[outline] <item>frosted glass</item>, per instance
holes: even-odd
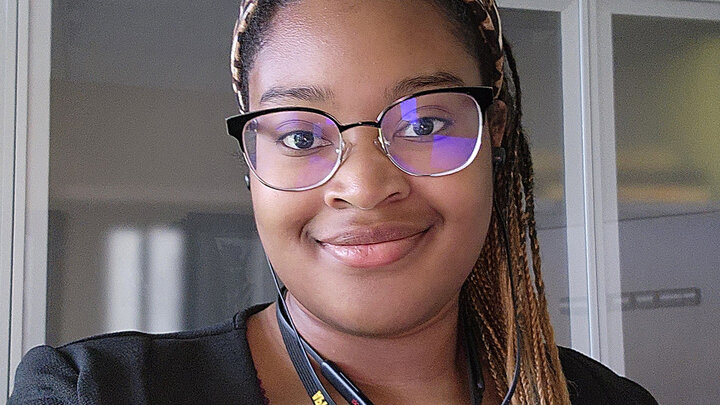
[[[619,232],[626,373],[653,392],[660,403],[720,403],[717,378],[720,373],[720,348],[717,344],[720,339],[720,299],[716,291],[720,285],[720,256],[717,252],[720,245],[720,151],[720,22],[617,15],[613,17],[614,76]]]

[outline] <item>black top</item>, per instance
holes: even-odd
[[[256,405],[267,403],[261,390],[246,337],[246,321],[248,317],[264,308],[266,304],[247,309],[224,323],[196,331],[156,335],[133,332],[123,332],[88,338],[57,348],[39,346],[28,352],[17,369],[14,391],[8,405],[27,404],[238,404]],[[658,405],[652,396],[636,383],[617,375],[601,364],[573,350],[560,347],[560,358],[569,386],[572,403],[587,405],[613,404]]]

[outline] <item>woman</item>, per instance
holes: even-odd
[[[19,366],[12,403],[183,403],[300,404],[304,403],[449,404],[597,404],[655,404],[651,396],[640,387],[574,351],[556,348],[546,306],[534,219],[533,174],[527,142],[520,128],[520,92],[510,49],[502,41],[500,18],[492,0],[373,0],[351,1],[303,0],[244,0],[234,36],[232,65],[235,88],[243,115],[228,119],[229,132],[239,140],[251,173],[248,179],[259,234],[274,272],[285,286],[277,303],[248,309],[237,315],[232,322],[205,330],[167,335],[124,333],[92,338],[55,349],[47,347],[34,348]]]

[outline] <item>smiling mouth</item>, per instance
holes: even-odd
[[[335,259],[347,266],[357,268],[366,268],[386,266],[403,258],[418,246],[420,242],[430,229],[429,227],[421,230],[400,229],[368,230],[364,231],[343,233],[328,240],[317,240],[318,244]]]

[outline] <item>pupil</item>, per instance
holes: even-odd
[[[294,143],[297,148],[304,149],[310,148],[313,145],[314,137],[312,134],[305,132],[301,132],[294,134],[293,139]]]
[[[413,123],[413,129],[416,134],[420,136],[427,135],[431,134],[433,132],[434,126],[431,119],[423,118]]]

